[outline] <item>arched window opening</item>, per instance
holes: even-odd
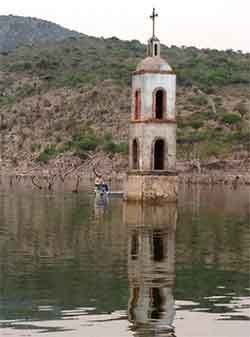
[[[154,319],[160,319],[162,314],[162,309],[164,302],[164,297],[162,293],[162,289],[160,288],[151,288],[151,303],[152,307],[151,318]]]
[[[134,118],[135,120],[139,120],[140,119],[141,111],[141,92],[140,90],[136,90],[135,95],[135,105]]]
[[[163,119],[164,115],[165,105],[165,100],[166,96],[164,90],[160,89],[159,91],[158,89],[155,95],[155,115],[156,119]]]
[[[163,260],[165,256],[164,246],[164,242],[163,238],[159,232],[155,232],[153,236],[153,243],[152,241],[153,247],[153,257],[154,261],[155,261],[159,262]]]
[[[131,258],[132,260],[136,260],[138,256],[139,247],[139,243],[138,236],[135,232],[132,236],[131,241]]]
[[[164,140],[160,139],[157,139],[154,146],[154,170],[164,170],[164,159],[165,145]]]
[[[158,47],[156,43],[154,46],[154,53],[156,57],[158,54]]]
[[[137,139],[135,139],[133,140],[132,149],[132,154],[133,162],[132,166],[133,164],[133,169],[139,169],[139,147]]]

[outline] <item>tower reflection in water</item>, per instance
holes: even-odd
[[[150,336],[169,337],[174,337],[175,333],[173,323],[175,315],[173,291],[175,279],[175,236],[177,216],[177,210],[176,205],[154,206],[139,204],[126,203],[124,206],[124,220],[128,227],[129,234],[128,247],[128,275],[130,292],[130,296],[128,306],[128,317],[131,324],[131,328],[135,336],[142,337]]]

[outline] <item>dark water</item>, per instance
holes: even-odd
[[[137,204],[126,204],[117,198],[111,198],[107,204],[101,200],[96,200],[84,192],[77,195],[70,193],[43,193],[39,191],[10,190],[0,193],[0,336],[51,336],[121,337],[136,336],[151,337],[155,336],[202,337],[250,337],[250,291],[249,268],[250,254],[249,189],[236,190],[216,188],[194,188],[181,190],[179,206],[149,206]]]

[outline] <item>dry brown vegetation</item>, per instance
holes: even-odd
[[[0,124],[1,140],[0,147],[2,163],[1,167],[6,171],[12,168],[27,172],[32,168],[46,169],[50,167],[58,168],[59,163],[68,171],[75,161],[86,162],[89,157],[100,153],[99,158],[104,163],[104,157],[108,158],[106,165],[107,170],[125,171],[127,163],[127,150],[128,126],[130,115],[130,75],[136,64],[145,54],[145,47],[137,41],[121,41],[115,38],[105,39],[83,37],[79,39],[70,39],[60,43],[20,48],[14,52],[0,56]],[[232,51],[200,50],[193,48],[163,47],[163,53],[176,70],[178,78],[177,110],[178,118],[178,157],[180,161],[200,160],[205,162],[217,159],[223,160],[231,159],[248,161],[249,145],[250,101],[250,55]]]

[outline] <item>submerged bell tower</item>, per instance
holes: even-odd
[[[160,199],[172,202],[177,201],[177,174],[175,169],[176,161],[176,114],[175,110],[176,98],[176,76],[168,62],[161,57],[161,46],[160,41],[155,34],[155,20],[158,15],[153,8],[153,13],[150,17],[153,23],[153,30],[152,37],[148,40],[147,53],[147,57],[139,63],[132,75],[132,104],[129,137],[129,169],[127,176],[125,190],[125,200],[156,200]]]

